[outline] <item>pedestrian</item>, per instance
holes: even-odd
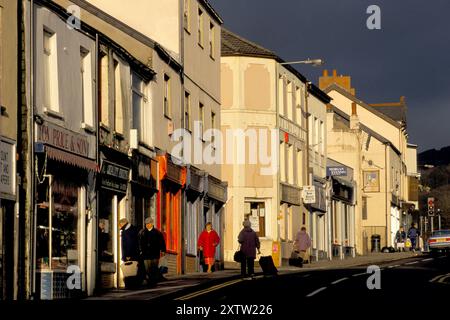
[[[203,254],[204,262],[207,266],[207,273],[212,273],[212,267],[215,262],[215,254],[217,245],[220,243],[220,238],[216,231],[212,229],[212,223],[208,222],[205,227],[205,230],[202,231],[198,240],[198,245],[199,249]]]
[[[241,277],[246,278],[247,276],[252,277],[254,276],[254,261],[256,258],[256,250],[260,255],[260,243],[259,238],[256,233],[251,227],[251,222],[246,219],[243,223],[243,228],[239,234],[238,239],[240,246],[240,250],[243,254],[241,262]]]
[[[307,232],[306,233],[306,228],[303,226],[300,231],[296,234],[296,237],[294,243],[294,247],[299,253],[304,262],[309,262],[309,250],[311,246],[311,239]]]
[[[396,234],[395,238],[396,240],[396,244],[397,250],[402,251],[404,251],[406,238],[406,232],[405,232],[403,227],[400,227]]]
[[[419,232],[417,228],[415,223],[412,223],[410,228],[408,231],[408,238],[410,239],[411,243],[411,249],[414,253],[415,252],[417,243],[417,240],[419,236]]]
[[[121,233],[121,241],[122,257],[122,261],[138,261],[139,257],[139,248],[138,235],[139,233],[137,228],[133,225],[125,218],[124,218],[119,221],[119,226]]]
[[[142,262],[139,261],[139,254],[138,229],[134,226],[125,218],[120,219],[118,224],[121,234],[121,249],[122,255],[121,260],[124,262],[121,266],[124,276],[124,281],[125,287],[130,289],[137,288],[142,282],[143,271]]]
[[[159,270],[159,261],[160,257],[165,255],[166,250],[166,246],[164,238],[161,232],[154,227],[154,220],[151,218],[145,218],[145,228],[139,232],[139,238],[140,256],[144,263],[145,274],[147,278],[148,285],[155,285],[162,277]]]

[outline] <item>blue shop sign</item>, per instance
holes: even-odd
[[[331,166],[327,167],[327,176],[331,177],[334,176],[347,176],[347,167],[343,166]]]

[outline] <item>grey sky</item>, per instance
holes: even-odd
[[[225,27],[275,52],[287,61],[308,58],[323,58],[326,64],[322,67],[299,66],[299,70],[316,84],[323,69],[337,69],[338,73],[352,76],[352,83],[358,97],[369,103],[398,101],[400,96],[405,95],[408,108],[408,131],[411,143],[419,144],[420,151],[450,145],[450,0],[290,0],[209,0],[225,21]],[[366,12],[368,6],[374,4],[381,7],[381,30],[368,30],[365,22],[369,16]]]

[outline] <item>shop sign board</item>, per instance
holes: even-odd
[[[304,186],[302,190],[302,194],[303,202],[306,204],[314,204],[316,201],[316,195],[315,186]]]
[[[5,194],[12,196],[15,196],[16,192],[15,175],[16,168],[15,167],[16,163],[15,159],[16,153],[14,144],[5,141],[0,139],[0,193]]]

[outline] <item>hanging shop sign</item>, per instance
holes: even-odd
[[[316,193],[315,186],[304,186],[302,190],[302,194],[303,202],[306,204],[312,204],[316,202]]]
[[[347,176],[347,167],[343,166],[331,166],[327,167],[327,176],[331,177],[336,176]]]
[[[119,165],[113,163],[103,159],[100,174],[100,184],[102,188],[108,189],[116,192],[125,194],[127,190],[127,187],[129,175],[129,168],[123,167]]]
[[[12,196],[15,196],[16,192],[15,179],[15,163],[16,165],[15,156],[16,153],[14,144],[7,142],[3,140],[0,140],[0,193]]]
[[[37,138],[36,136],[37,141],[63,150],[81,156],[89,158],[90,143],[87,136],[77,133],[56,125],[49,122],[44,121],[41,123],[36,123],[37,127]]]

